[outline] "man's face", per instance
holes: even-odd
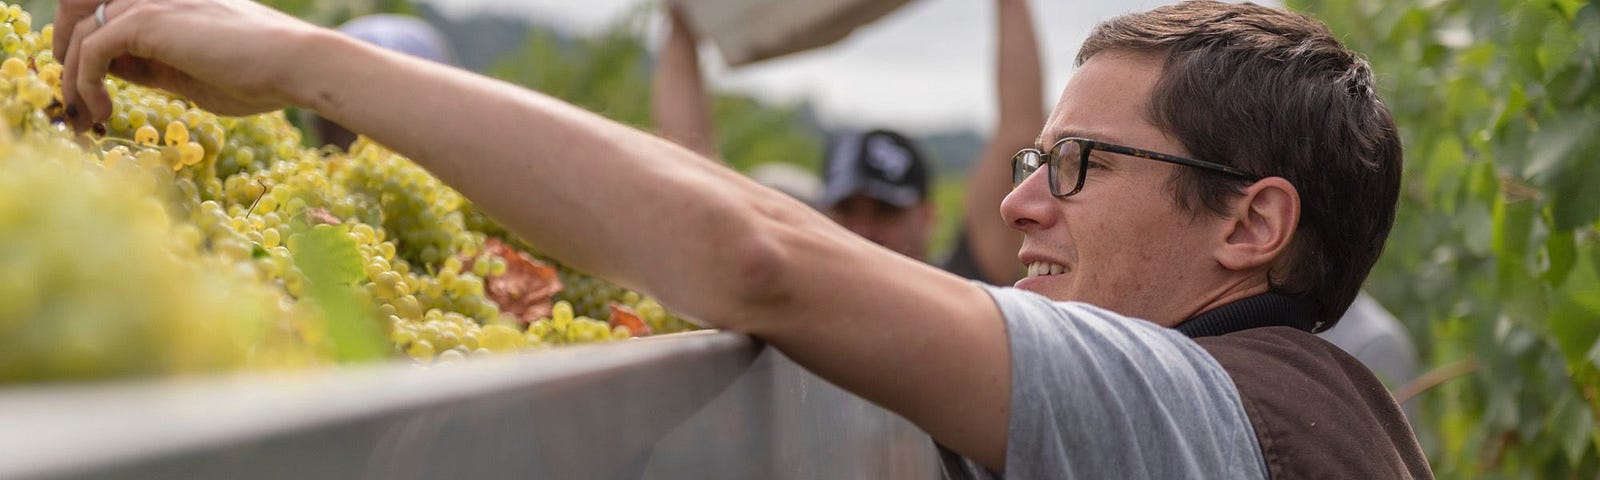
[[[825,212],[830,218],[855,233],[885,247],[918,260],[922,260],[926,249],[932,222],[932,205],[926,201],[909,208],[902,208],[862,194],[855,194],[841,201]]]
[[[1018,258],[1030,273],[1015,286],[1064,301],[1081,301],[1171,327],[1194,314],[1198,298],[1221,287],[1213,274],[1221,269],[1211,253],[1220,239],[1219,219],[1212,215],[1193,215],[1176,206],[1168,183],[1177,165],[1096,150],[1092,153],[1083,189],[1072,197],[1058,198],[1050,195],[1046,168],[1039,169],[1005,198],[1000,211],[1006,221],[1025,236]],[[1188,153],[1180,143],[1152,125],[1145,117],[1146,101],[1161,69],[1160,59],[1107,52],[1092,57],[1075,72],[1043,131],[1040,144],[1047,148],[1061,137],[1080,137],[1187,157]]]

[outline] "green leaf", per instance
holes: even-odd
[[[1600,218],[1600,172],[1600,157],[1594,156],[1595,148],[1600,148],[1600,140],[1594,136],[1600,135],[1600,114],[1576,115],[1567,118],[1557,142],[1565,142],[1569,136],[1573,138],[1568,145],[1553,146],[1549,152],[1536,151],[1536,157],[1553,157],[1549,162],[1554,163],[1545,179],[1551,184],[1547,188],[1551,193],[1551,210],[1554,229],[1559,231],[1577,228],[1591,223]]]
[[[1495,165],[1492,161],[1481,161],[1473,164],[1470,168],[1468,190],[1472,197],[1484,203],[1493,202],[1499,195],[1500,188]]]
[[[1498,105],[1493,128],[1497,134],[1502,132],[1508,122],[1524,114],[1528,106],[1527,97],[1522,85],[1515,84],[1510,86],[1508,94],[1504,96],[1504,101]]]
[[[382,358],[388,350],[382,331],[369,302],[365,301],[355,284],[365,277],[361,254],[356,242],[347,232],[347,228],[324,224],[313,227],[308,231],[296,234],[289,244],[295,263],[307,278],[307,292],[310,299],[323,310],[327,324],[328,337],[335,357],[342,361],[351,362]]]
[[[1557,72],[1570,63],[1577,48],[1578,39],[1567,22],[1557,20],[1547,24],[1540,43],[1535,54],[1546,72]]]
[[[1566,18],[1571,19],[1575,17],[1579,9],[1581,9],[1587,2],[1584,0],[1553,0],[1553,3]]]
[[[1434,199],[1439,205],[1442,211],[1448,214],[1455,211],[1459,190],[1462,183],[1461,177],[1465,172],[1466,154],[1459,140],[1453,136],[1442,136],[1434,146],[1426,164],[1425,179],[1429,185],[1435,186]]]
[[[1576,264],[1577,259],[1576,242],[1575,234],[1570,231],[1550,233],[1546,240],[1545,251],[1549,267],[1543,274],[1543,278],[1553,286],[1560,287],[1566,280],[1568,275]]]
[[[1600,370],[1600,342],[1597,342],[1589,352],[1588,356],[1589,366]]]
[[[1529,244],[1535,213],[1533,201],[1523,199],[1509,199],[1502,197],[1495,205],[1493,212],[1493,232],[1491,247],[1497,256],[1503,269],[1514,264],[1520,270],[1529,251]]]
[[[1574,151],[1578,149],[1593,129],[1589,115],[1560,119],[1554,124],[1537,132],[1529,139],[1526,147],[1530,154],[1522,174],[1542,185],[1550,182],[1563,173],[1563,167],[1572,163],[1580,163],[1580,159],[1574,157]]]
[[[1548,325],[1550,333],[1570,364],[1580,363],[1600,339],[1600,277],[1588,266],[1577,269],[1567,283],[1558,292],[1558,298],[1549,318]]]
[[[352,285],[364,277],[362,257],[357,244],[344,227],[323,224],[312,227],[309,231],[297,234],[301,239],[290,244],[292,254],[296,265],[312,283],[324,285]]]
[[[1543,415],[1534,415],[1534,418],[1544,417],[1543,427],[1548,430],[1550,436],[1559,439],[1561,449],[1569,464],[1575,464],[1580,461],[1585,450],[1589,447],[1593,430],[1593,416],[1581,399],[1569,392],[1555,400],[1555,404]]]
[[[1531,1],[1514,7],[1511,13],[1512,18],[1509,36],[1510,44],[1520,47],[1512,52],[1513,65],[1518,67],[1521,75],[1534,79],[1544,79],[1542,66],[1534,49],[1528,47],[1541,44],[1547,22],[1552,20],[1546,10],[1535,5]]]
[[[1455,223],[1461,231],[1460,245],[1473,255],[1485,256],[1492,255],[1495,250],[1493,242],[1496,230],[1495,226],[1494,215],[1487,206],[1481,203],[1473,202],[1465,205],[1455,214]]]
[[[1482,43],[1470,47],[1462,51],[1459,55],[1458,59],[1459,66],[1468,68],[1481,69],[1486,69],[1493,63],[1497,49],[1495,44],[1490,43]]]

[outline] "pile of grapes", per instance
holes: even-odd
[[[420,167],[373,142],[361,139],[347,152],[334,147],[308,148],[282,112],[242,118],[216,116],[164,92],[109,79],[107,84],[116,109],[91,135],[75,135],[61,123],[60,67],[50,52],[52,26],[33,31],[29,12],[0,3],[0,214],[0,383],[201,372],[243,368],[279,368],[403,357],[426,363],[561,344],[605,341],[694,329],[647,297],[545,261]]]

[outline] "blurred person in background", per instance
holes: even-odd
[[[1403,386],[1417,377],[1417,354],[1410,335],[1393,315],[1367,293],[1361,292],[1337,326],[1321,333],[1322,338],[1340,347],[1359,359],[1393,389]]]
[[[967,195],[954,251],[937,265],[958,275],[1006,286],[1022,276],[1014,258],[1022,238],[997,215],[1001,200],[1008,191],[1011,153],[1030,144],[1044,121],[1042,71],[1035,32],[1026,0],[996,0],[996,97],[999,103],[998,122],[968,175]],[[924,153],[906,135],[887,129],[841,132],[832,136],[822,165],[822,193],[810,202],[848,230],[913,259],[927,260],[929,244],[939,216],[930,196],[934,174]],[[719,156],[697,49],[697,34],[681,12],[667,3],[668,33],[653,76],[653,109],[656,131],[662,136],[713,159]]]
[[[930,196],[933,173],[928,162],[910,139],[894,131],[878,129],[862,132],[844,132],[835,135],[827,149],[822,168],[824,191],[815,205],[836,222],[858,235],[913,259],[926,259],[928,246],[938,216]]]

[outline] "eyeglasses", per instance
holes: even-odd
[[[1047,166],[1049,186],[1051,195],[1064,198],[1078,193],[1084,186],[1090,156],[1093,151],[1099,150],[1203,169],[1252,181],[1258,180],[1262,177],[1229,166],[1075,137],[1069,137],[1058,140],[1046,154],[1035,148],[1026,148],[1015,154],[1012,160],[1012,184],[1014,189],[1042,166]],[[1063,165],[1061,160],[1074,158],[1078,161]],[[1063,184],[1070,184],[1071,190],[1063,193],[1062,188]]]

